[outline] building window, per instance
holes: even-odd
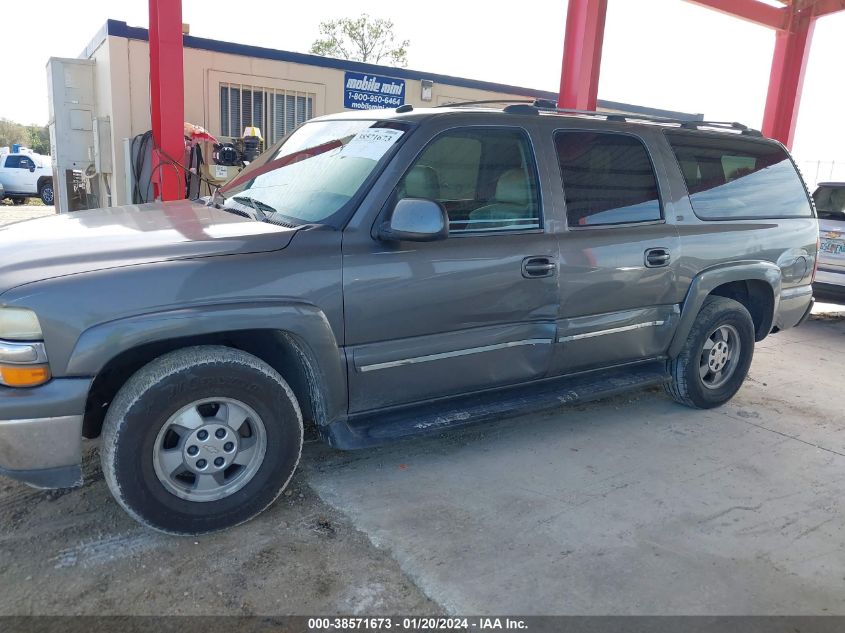
[[[314,106],[316,94],[234,84],[220,84],[220,135],[230,137],[240,137],[246,127],[252,126],[259,127],[268,145],[275,143],[299,125],[314,116]]]

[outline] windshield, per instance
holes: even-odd
[[[268,151],[222,188],[219,192],[226,198],[225,207],[245,206],[258,211],[272,221],[274,213],[299,223],[323,223],[341,210],[356,194],[379,163],[404,134],[407,128],[404,124],[366,120],[308,122],[295,131],[279,146]]]

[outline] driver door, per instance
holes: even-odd
[[[559,299],[556,237],[544,228],[539,179],[530,138],[524,129],[513,127],[467,127],[448,129],[432,139],[406,167],[384,206],[387,215],[400,198],[434,199],[449,212],[449,238],[432,242],[381,242],[372,231],[350,231],[344,235],[344,295],[350,412],[355,413],[525,382],[544,377],[551,361]]]

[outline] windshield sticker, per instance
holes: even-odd
[[[356,134],[342,149],[340,156],[365,158],[378,161],[403,134],[403,130],[384,128],[369,128]]]

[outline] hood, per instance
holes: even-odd
[[[297,230],[252,220],[194,202],[183,200],[73,212],[17,223],[0,228],[0,292],[23,284],[55,277],[116,267],[188,258],[279,250],[287,246]]]

